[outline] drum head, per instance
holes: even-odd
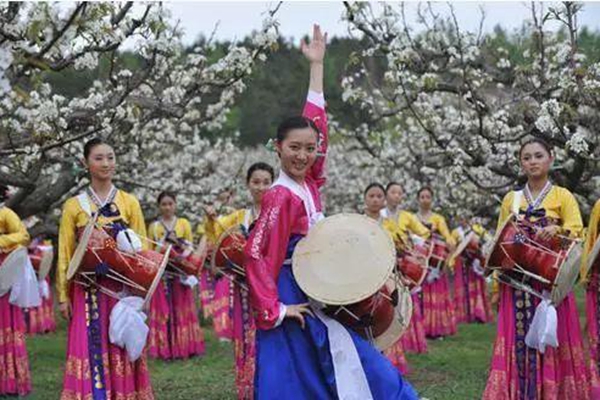
[[[599,235],[590,253],[588,254],[585,267],[585,272],[584,276],[587,276],[592,268],[594,263],[600,254],[600,237]]]
[[[158,272],[154,278],[153,282],[148,290],[144,299],[144,307],[149,307],[151,299],[158,286],[161,281],[168,263],[171,249],[172,245],[169,245],[166,250],[164,254],[160,265],[159,264]]]
[[[515,215],[511,214],[504,222],[500,228],[498,229],[494,238],[490,243],[489,248],[487,245],[483,250],[485,257],[485,262],[484,266],[485,276],[489,276],[494,271],[494,267],[500,267],[498,266],[489,265],[491,257],[496,250],[501,251],[500,247],[501,243],[504,233],[504,231],[509,224],[513,223],[516,219]]]
[[[572,291],[579,276],[580,270],[581,258],[583,253],[581,242],[573,242],[563,263],[560,267],[554,283],[551,295],[551,300],[554,305],[559,305],[566,296]]]
[[[395,309],[395,317],[392,322],[392,323],[384,333],[374,339],[374,343],[379,350],[383,351],[392,346],[400,339],[409,326],[412,317],[413,307],[412,298],[408,289],[402,285],[398,285],[398,304]]]
[[[51,269],[54,256],[54,251],[52,246],[43,246],[43,249],[41,258],[40,267],[38,273],[38,280],[45,280],[49,273]]]
[[[67,279],[70,280],[75,276],[78,271],[80,265],[87,250],[87,247],[93,232],[95,228],[95,219],[91,219],[86,226],[79,240],[79,242],[73,254],[68,266],[67,275]]]
[[[10,290],[16,281],[19,275],[23,273],[22,267],[28,260],[28,253],[27,248],[20,246],[8,254],[0,267],[0,294],[4,294]]]
[[[294,276],[302,290],[311,298],[329,305],[343,305],[359,302],[374,294],[386,283],[396,264],[394,244],[389,236],[377,222],[365,216],[356,214],[339,214],[320,221],[309,232],[307,236],[298,243],[293,255],[292,265]]]
[[[471,231],[460,243],[452,255],[448,258],[449,260],[454,259],[459,256],[461,255],[461,254],[466,248],[475,235],[476,235],[475,232]]]

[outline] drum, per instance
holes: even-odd
[[[447,244],[442,236],[435,233],[433,233],[430,239],[433,248],[429,264],[430,267],[435,268],[439,268],[443,266],[449,256],[449,249]]]
[[[454,259],[459,256],[467,249],[471,251],[477,251],[479,248],[479,238],[475,232],[471,231],[464,238],[458,245],[455,250],[449,258],[450,259]]]
[[[170,269],[172,273],[183,276],[194,276],[200,278],[206,257],[207,242],[206,237],[203,237],[198,247],[196,249],[193,244],[182,239],[172,245],[168,265],[168,269]],[[167,247],[161,247],[161,252],[165,251]]]
[[[541,291],[531,284],[532,280],[540,283],[543,289],[550,291],[550,299],[556,306],[569,294],[574,286],[579,274],[579,268],[582,251],[581,242],[561,235],[546,241],[535,238],[536,227],[526,221],[520,220],[513,214],[506,221],[498,231],[490,250],[486,257],[485,267],[486,275],[497,272],[497,279],[518,289],[526,291],[543,298]]]
[[[163,254],[152,250],[143,250],[133,253],[118,250],[116,240],[102,227],[97,227],[94,218],[86,226],[79,236],[78,245],[71,259],[67,273],[67,278],[71,280],[76,277],[80,278],[76,282],[85,285],[95,284],[105,293],[116,298],[123,297],[109,289],[98,284],[96,280],[96,275],[103,275],[128,287],[133,294],[144,297],[146,305],[148,304],[165,270],[169,257],[171,246],[169,245]]]
[[[29,249],[29,256],[33,267],[36,272],[39,281],[45,280],[51,269],[54,256],[54,251],[53,246],[49,245],[37,245]]]
[[[224,231],[218,240],[211,254],[210,264],[213,274],[219,274],[231,277],[245,277],[245,273],[243,268],[244,262],[244,250],[247,240],[247,234],[245,228],[241,225],[236,225]]]
[[[428,264],[433,251],[433,243],[411,235],[411,241],[408,247],[399,253],[398,262],[398,269],[402,281],[411,291],[421,285],[427,275],[428,269]]]
[[[297,245],[292,260],[292,267],[295,279],[302,290],[315,302],[323,305],[323,311],[357,333],[370,340],[381,349],[387,348],[398,340],[408,325],[412,311],[412,303],[408,291],[395,273],[396,259],[396,250],[390,237],[376,221],[362,215],[354,214],[339,214],[319,221]]]
[[[27,261],[28,253],[26,247],[20,246],[8,253],[0,253],[0,296],[6,294],[12,287],[16,281],[19,275],[23,273],[23,267]]]

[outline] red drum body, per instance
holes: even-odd
[[[194,247],[191,243],[182,240],[171,248],[169,263],[170,267],[175,270],[175,272],[183,275],[200,277],[206,257],[206,241],[204,238],[198,250],[194,249]]]
[[[145,298],[145,303],[149,301],[165,270],[171,248],[170,245],[164,254],[151,250],[143,250],[133,253],[118,250],[116,241],[102,228],[97,227],[91,222],[79,236],[79,243],[71,261],[67,276],[69,280],[78,275],[82,278],[78,282],[84,284],[97,284],[95,277],[101,275],[126,285],[133,294]],[[106,292],[114,297],[119,295],[99,285]]]
[[[245,235],[240,226],[234,226],[223,233],[220,238],[213,251],[211,258],[211,267],[214,273],[220,272],[223,273],[234,273],[238,275],[245,276],[243,269],[245,255],[244,250],[247,240]]]
[[[433,248],[429,264],[432,267],[436,268],[444,264],[446,260],[449,256],[449,249],[446,243],[442,237],[434,233],[430,240],[432,244]]]
[[[530,223],[519,220],[513,215],[506,222],[498,232],[490,252],[486,259],[485,270],[487,275],[497,270],[501,280],[518,288],[531,291],[537,292],[528,280],[534,280],[542,284],[545,290],[552,290],[552,300],[557,305],[570,292],[576,281],[579,271],[579,265],[582,252],[580,243],[567,237],[555,237],[550,240],[542,241],[536,237],[536,227]]]
[[[406,253],[398,258],[398,269],[401,274],[401,279],[410,291],[420,286],[424,280],[427,274],[427,260],[421,257],[415,257],[415,254]]]

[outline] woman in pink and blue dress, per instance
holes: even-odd
[[[316,25],[311,43],[301,45],[302,52],[310,63],[310,87],[303,115],[287,119],[278,127],[276,145],[281,167],[280,175],[270,190],[264,195],[260,215],[246,245],[246,271],[257,330],[256,337],[257,351],[255,393],[256,399],[331,399],[336,398],[417,399],[414,390],[394,367],[373,345],[334,321],[328,329],[320,316],[314,316],[305,293],[299,288],[292,273],[290,260],[296,244],[322,216],[319,190],[325,183],[325,159],[327,148],[327,119],[323,94],[323,65],[326,37]]]

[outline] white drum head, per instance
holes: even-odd
[[[554,305],[559,305],[566,296],[572,291],[579,276],[582,253],[582,246],[580,242],[574,242],[571,246],[568,254],[563,263],[560,267],[554,283],[551,295],[551,300]]]
[[[42,253],[38,275],[38,280],[45,280],[49,273],[51,269],[54,256],[54,251],[52,246],[44,246]]]
[[[386,282],[395,267],[396,260],[394,244],[384,229],[375,221],[365,216],[357,214],[339,214],[320,221],[309,232],[307,236],[298,243],[293,255],[292,266],[295,279],[303,291],[311,298],[328,305],[341,305],[354,303],[363,300],[377,292]]]
[[[29,255],[26,247],[20,246],[9,253],[0,266],[0,294],[5,294],[10,290],[18,278],[23,272],[22,268],[28,260]]]
[[[383,351],[392,346],[401,338],[408,328],[412,317],[413,307],[412,298],[407,288],[402,285],[398,285],[398,304],[395,309],[395,317],[387,330],[381,335],[374,339],[374,343],[379,350]]]
[[[85,228],[82,235],[70,261],[67,272],[67,279],[70,280],[75,276],[78,271],[80,265],[87,250],[87,247],[93,232],[95,228],[95,219],[91,219],[88,223]]]
[[[600,254],[600,235],[596,240],[596,241],[591,251],[588,255],[586,262],[585,268],[586,268],[584,276],[588,275],[592,268],[594,263]]]

